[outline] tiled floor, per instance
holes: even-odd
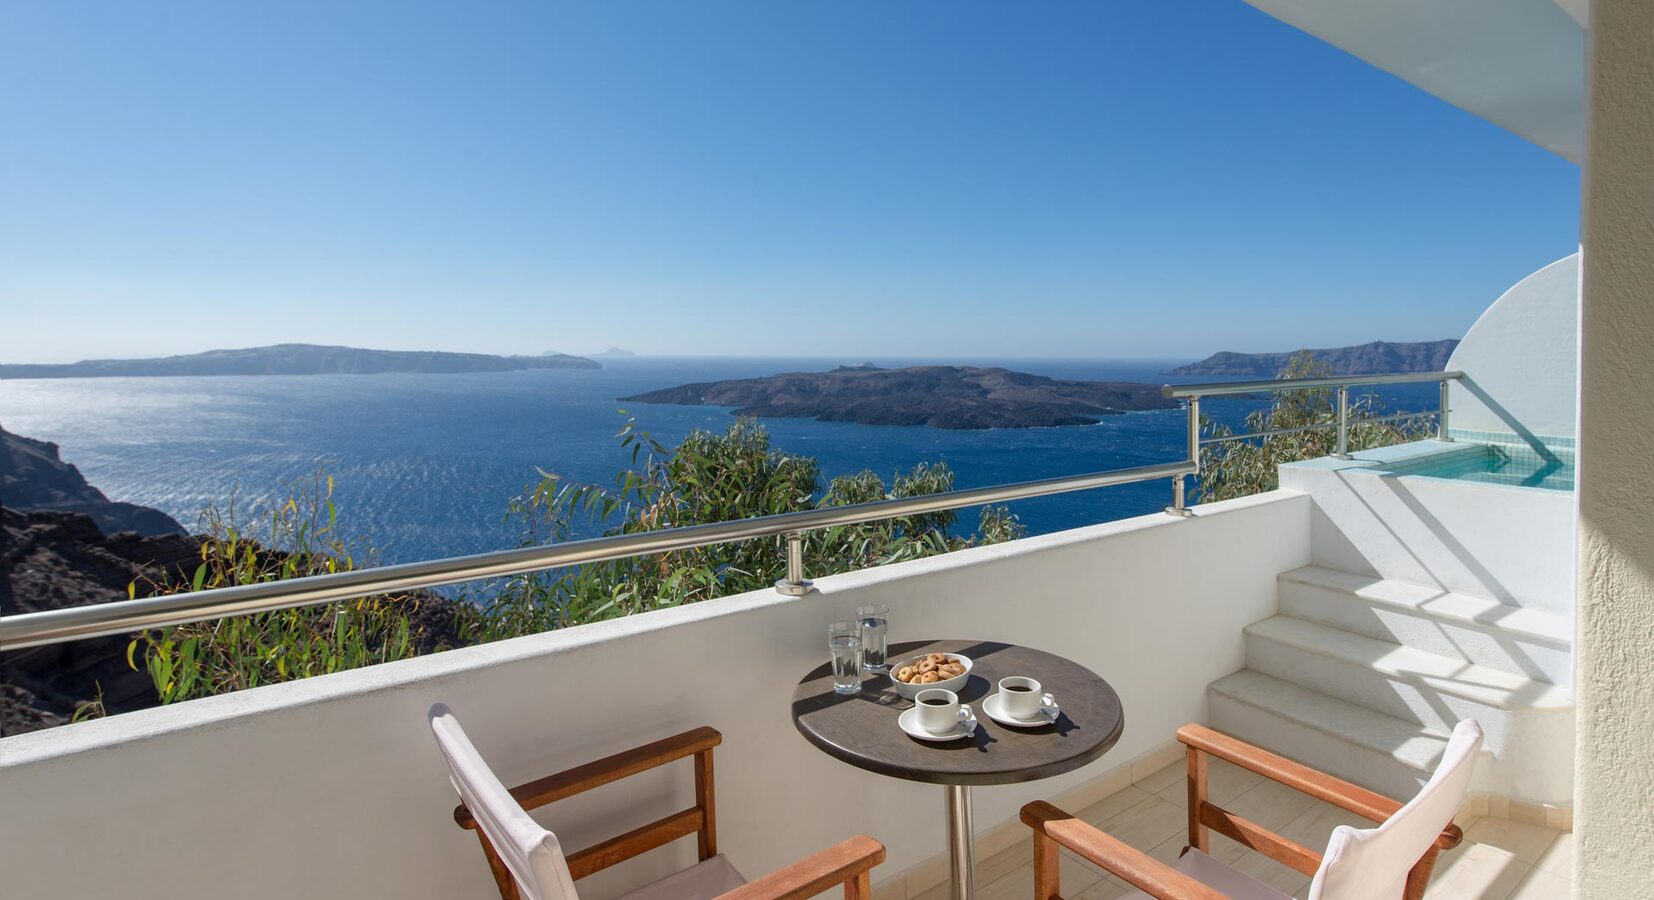
[[[1460,822],[1467,840],[1440,858],[1427,897],[1486,900],[1546,900],[1570,897],[1571,836],[1545,828],[1501,819],[1483,818]],[[1177,762],[1075,814],[1122,840],[1168,863],[1176,859],[1186,842],[1184,766]],[[1371,823],[1216,759],[1210,761],[1209,788],[1214,802],[1314,849],[1324,846],[1332,829],[1341,823],[1370,828]],[[978,896],[984,900],[1021,900],[1032,896],[1031,846],[1023,843],[978,862]],[[1293,896],[1304,897],[1310,878],[1213,833],[1211,855]],[[1075,900],[1112,900],[1129,892],[1129,886],[1064,851],[1061,870],[1062,896]],[[918,895],[919,900],[946,900],[947,885],[940,885]]]

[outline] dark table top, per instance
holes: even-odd
[[[950,785],[1010,784],[1062,774],[1099,758],[1117,742],[1123,730],[1123,712],[1117,694],[1106,681],[1083,666],[1053,654],[1006,643],[948,640],[890,644],[889,657],[894,662],[927,652],[953,652],[970,658],[974,665],[966,685],[959,691],[961,702],[971,704],[979,722],[974,736],[949,742],[925,742],[909,737],[897,724],[898,715],[914,705],[899,696],[888,676],[864,676],[860,694],[843,696],[833,691],[830,664],[825,662],[802,678],[793,697],[792,712],[796,727],[805,738],[829,755],[862,769],[909,780]],[[997,681],[1014,674],[1039,679],[1045,691],[1052,693],[1063,714],[1055,723],[1035,728],[1006,727],[987,717],[980,702],[997,690]]]

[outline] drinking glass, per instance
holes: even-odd
[[[856,615],[860,625],[861,633],[862,667],[867,670],[878,673],[886,672],[889,668],[887,658],[888,607],[879,605],[857,607]]]
[[[860,692],[861,642],[861,626],[859,621],[832,622],[828,627],[828,644],[831,656],[834,691],[840,694],[855,694]]]

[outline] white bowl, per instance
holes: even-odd
[[[890,666],[888,673],[890,679],[900,696],[912,701],[919,691],[930,688],[943,689],[958,692],[968,681],[973,665],[968,657],[952,653],[944,653],[950,660],[960,662],[966,671],[962,674],[945,680],[923,684],[911,684],[898,681],[895,676],[902,668],[922,660],[931,654],[925,653],[906,658]]]

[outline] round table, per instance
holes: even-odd
[[[1016,783],[1046,778],[1076,769],[1102,756],[1118,741],[1123,729],[1123,711],[1117,694],[1104,679],[1077,663],[1049,653],[1006,643],[960,640],[906,642],[890,645],[888,658],[896,662],[930,651],[964,655],[974,661],[970,677],[959,693],[961,702],[971,704],[979,722],[974,735],[944,744],[911,739],[897,724],[896,718],[914,703],[899,696],[888,676],[864,673],[859,694],[844,695],[834,692],[829,662],[806,674],[795,690],[791,711],[798,731],[818,749],[853,766],[893,777],[946,786],[953,898],[967,900],[974,894],[974,838],[971,821],[971,786]],[[1061,716],[1052,724],[1034,728],[1006,727],[988,718],[979,702],[996,690],[999,679],[1021,674],[1039,680],[1061,708]]]

